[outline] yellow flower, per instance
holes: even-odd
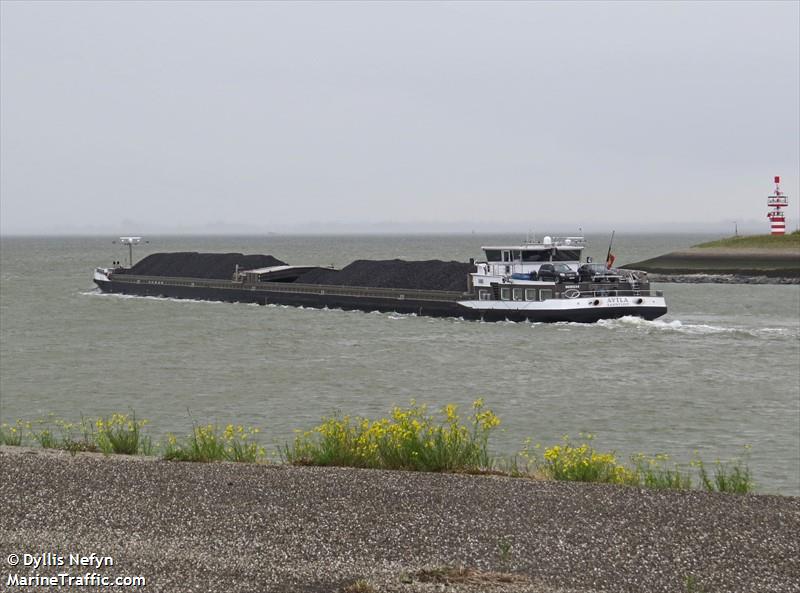
[[[453,404],[447,404],[444,409],[445,414],[448,422],[455,422],[458,420],[457,411],[457,406]]]

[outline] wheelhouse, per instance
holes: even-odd
[[[563,262],[569,264],[571,269],[576,270],[580,264],[585,243],[584,237],[545,237],[541,242],[531,241],[516,245],[482,246],[487,261],[478,264],[478,272],[484,275],[502,277],[517,274],[527,274],[536,273],[542,264],[553,262]]]

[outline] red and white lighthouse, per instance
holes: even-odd
[[[774,195],[768,196],[768,206],[773,209],[767,213],[767,217],[770,219],[771,235],[785,235],[785,217],[784,212],[780,209],[788,206],[788,200],[787,196],[783,195],[779,187],[780,181],[780,176],[774,176],[775,187]]]

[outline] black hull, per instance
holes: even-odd
[[[144,296],[215,301],[282,305],[349,310],[392,312],[434,317],[450,317],[474,320],[495,321],[566,322],[593,323],[603,319],[611,319],[634,315],[651,321],[666,313],[666,307],[621,307],[579,308],[564,310],[512,311],[506,310],[475,310],[460,304],[455,300],[437,300],[359,295],[325,294],[330,287],[319,286],[315,292],[291,292],[282,287],[271,290],[262,284],[255,288],[246,286],[241,288],[233,283],[223,288],[206,286],[191,286],[164,282],[156,284],[152,283],[117,282],[113,280],[105,281],[96,279],[95,282],[103,292]],[[406,291],[396,290],[398,295]]]

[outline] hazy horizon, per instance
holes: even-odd
[[[610,234],[613,230],[618,236],[633,235],[713,235],[722,238],[737,235],[769,235],[769,229],[764,229],[759,225],[692,225],[679,223],[655,227],[637,227],[622,225],[605,227],[573,228],[568,225],[556,223],[525,228],[512,225],[497,225],[489,227],[449,226],[393,223],[364,225],[342,223],[335,225],[306,225],[277,230],[263,229],[232,225],[217,226],[212,224],[192,227],[147,227],[143,225],[117,226],[43,232],[20,232],[0,233],[0,238],[31,237],[105,237],[113,239],[124,236],[139,236],[144,238],[174,236],[214,237],[295,236],[317,236],[402,235],[406,236],[489,235],[508,235],[523,238],[530,235],[541,237],[546,235],[561,236],[590,235],[596,236]],[[787,228],[787,235],[799,229]]]
[[[787,233],[800,222],[800,3],[794,2],[380,2],[0,2],[0,235],[292,234],[498,232],[556,234],[564,232],[708,232],[722,235],[769,233],[766,200],[777,174],[788,197]]]

